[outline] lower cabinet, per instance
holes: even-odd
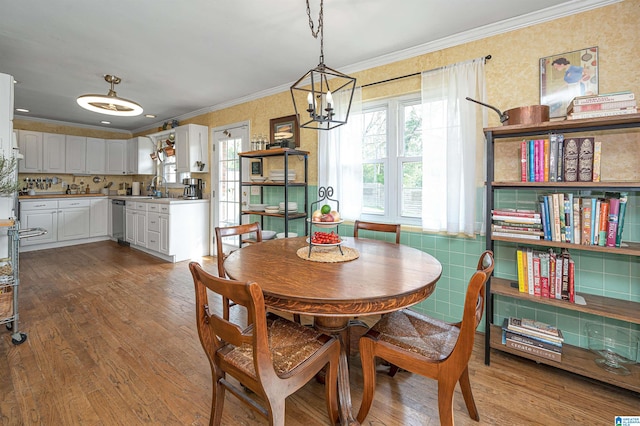
[[[127,201],[126,206],[125,226],[126,232],[126,241],[133,245],[146,248],[147,246],[147,232],[148,228],[147,219],[147,203],[132,201],[131,202]]]
[[[89,238],[90,234],[90,200],[86,199],[75,199],[73,200],[62,200],[58,201],[58,214],[57,227],[58,225],[57,235],[58,241],[72,240]]]
[[[80,243],[103,240],[108,238],[108,212],[109,202],[106,196],[92,199],[80,198],[49,199],[40,201],[32,200],[20,201],[20,220],[22,229],[39,227],[45,229],[47,233],[40,236],[20,239],[20,251],[27,251],[59,247]]]
[[[209,254],[209,204],[205,202],[192,202],[174,201],[167,203],[157,203],[152,200],[133,202],[131,206],[127,203],[126,218],[126,238],[133,248],[140,249],[171,262],[176,262],[198,257]],[[141,237],[143,232],[147,238]]]

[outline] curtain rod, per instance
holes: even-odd
[[[406,75],[392,78],[376,82],[370,83],[360,86],[362,88],[375,85],[389,82],[393,81],[410,77],[417,76],[422,74],[422,72],[418,72]],[[485,62],[486,64],[486,61],[491,59],[493,57],[490,55],[488,55],[484,57]]]

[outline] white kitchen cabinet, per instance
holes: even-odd
[[[24,156],[23,160],[19,162],[19,173],[66,173],[66,164],[65,154],[66,140],[66,135],[20,130],[18,132],[18,142],[20,153]]]
[[[126,173],[132,175],[151,175],[155,174],[155,162],[151,159],[150,155],[154,150],[154,143],[149,137],[138,137],[127,140],[127,149],[126,160],[127,164]]]
[[[43,152],[43,136],[42,132],[29,131],[25,130],[18,130],[18,144],[20,153],[24,156],[23,160],[18,162],[20,173],[38,173],[42,172]]]
[[[58,228],[57,233],[58,241],[72,240],[89,238],[90,234],[90,200],[84,199],[69,199],[58,201]]]
[[[185,172],[209,172],[208,149],[208,126],[189,124],[175,128],[176,169],[178,173]],[[202,170],[198,165],[204,164]]]
[[[108,198],[104,197],[105,198],[91,199],[90,202],[90,237],[108,236],[109,212],[110,203]]]
[[[22,239],[20,241],[20,246],[30,246],[54,242],[57,241],[58,217],[58,201],[43,200],[45,201],[24,201],[20,202],[20,216],[21,228],[42,228],[46,230],[46,234]]]
[[[86,137],[86,174],[101,175],[106,174],[106,141],[100,138]]]
[[[85,198],[73,197],[71,198],[64,198],[37,200],[20,200],[20,212],[21,228],[43,228],[48,232],[40,236],[21,239],[20,244],[20,251],[30,251],[42,249],[61,247],[75,244],[108,240],[108,217],[110,201],[107,197]]]
[[[126,234],[125,238],[130,244],[147,248],[147,234],[148,230],[147,217],[147,204],[143,202],[127,201],[126,206],[125,222]]]
[[[65,146],[66,153],[66,173],[73,174],[84,174],[86,171],[87,138],[83,136],[78,136],[66,135],[66,148]]]
[[[169,246],[170,247],[169,241],[170,237],[170,216],[167,214],[159,214],[159,251],[164,254],[170,254]]]
[[[65,173],[66,169],[65,162],[66,162],[65,158],[66,136],[62,134],[43,133],[43,172],[48,173]]]
[[[110,139],[106,141],[106,174],[113,175],[121,175],[126,174],[126,140],[122,139]]]

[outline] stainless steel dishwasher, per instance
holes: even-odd
[[[114,199],[112,201],[112,233],[113,237],[117,240],[118,244],[123,245],[129,246],[130,244],[126,240],[125,231],[126,233],[126,228],[125,209],[126,203],[124,200]]]

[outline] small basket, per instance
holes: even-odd
[[[14,290],[12,286],[2,286],[0,289],[0,319],[4,319],[13,316],[13,292]]]

